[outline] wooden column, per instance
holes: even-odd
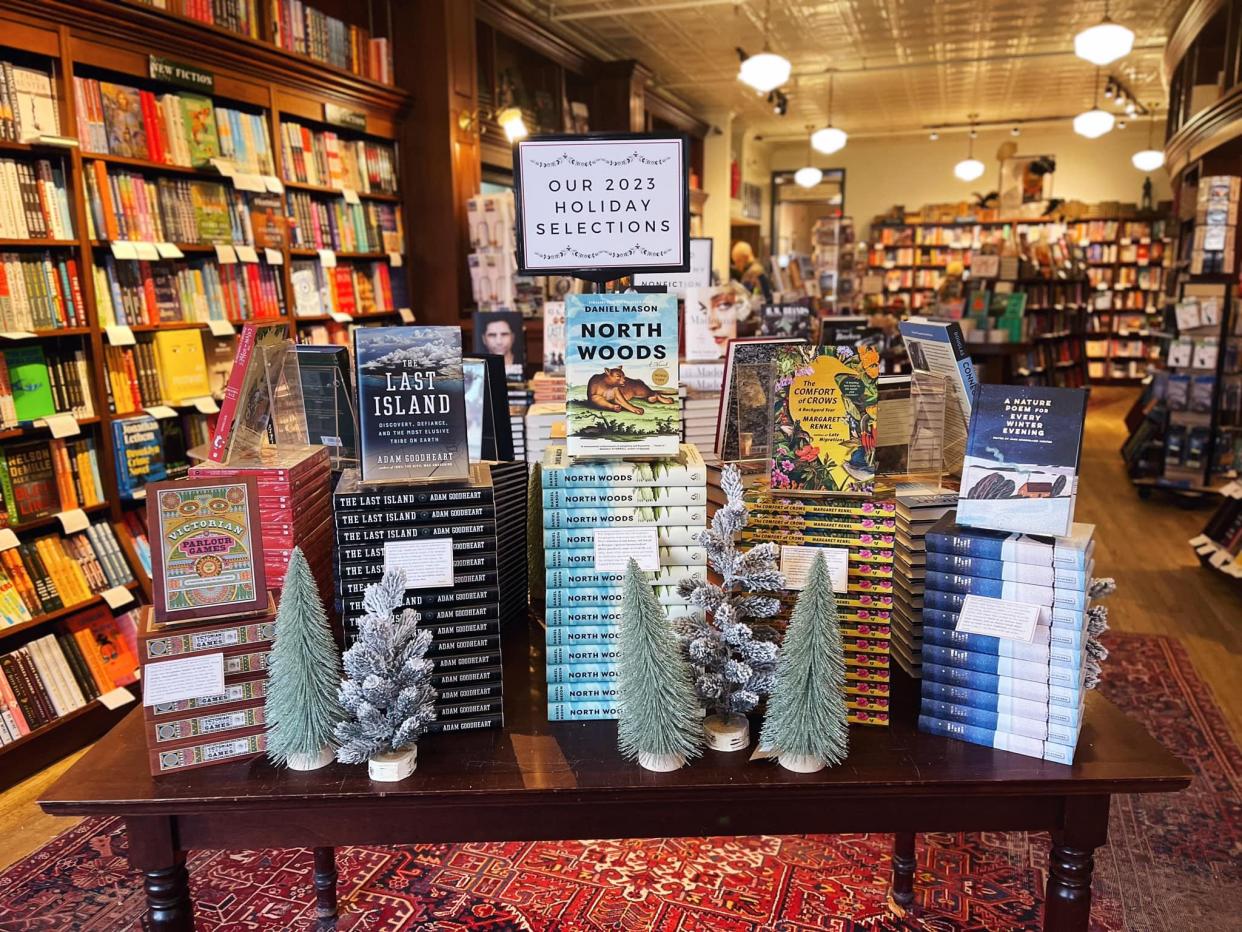
[[[439,324],[458,324],[461,310],[472,302],[466,256],[469,252],[466,201],[480,189],[480,162],[477,114],[475,23],[473,4],[454,0],[414,0],[393,6],[394,37],[393,42],[396,84],[413,95],[413,107],[401,130],[401,174],[406,223],[410,239],[413,286],[413,311],[418,321]]]
[[[590,123],[592,131],[643,132],[646,128],[646,116],[645,99],[652,75],[650,71],[639,62],[632,60],[600,62],[594,72],[595,81],[594,86],[595,105],[590,114]]]

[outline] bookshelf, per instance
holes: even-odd
[[[132,577],[121,588],[136,599],[150,600],[151,583],[142,566],[146,550],[139,513],[143,497],[120,495],[114,437],[118,425],[145,409],[173,401],[173,417],[155,422],[161,439],[197,423],[205,430],[211,396],[168,398],[158,365],[136,405],[120,404],[106,361],[122,352],[136,356],[180,337],[200,341],[211,391],[219,390],[232,358],[232,336],[243,319],[280,319],[297,339],[308,340],[331,326],[343,340],[348,326],[407,320],[409,279],[404,211],[407,196],[398,183],[398,130],[411,101],[404,91],[276,46],[266,34],[268,15],[263,12],[257,38],[138,3],[95,0],[36,2],[13,1],[0,12],[0,59],[47,71],[62,136],[79,136],[79,114],[91,116],[74,79],[93,80],[148,92],[155,101],[166,95],[198,96],[245,116],[251,137],[259,126],[269,142],[270,163],[249,165],[266,191],[250,190],[208,161],[172,158],[171,150],[113,151],[85,133],[76,147],[45,139],[25,142],[0,134],[0,184],[5,160],[56,166],[70,227],[31,237],[0,235],[0,261],[31,256],[66,265],[64,293],[75,313],[0,325],[0,350],[25,360],[31,350],[80,358],[91,409],[68,421],[21,420],[0,425],[0,454],[46,441],[65,429],[80,431],[64,440],[90,439],[97,458],[101,501],[81,505],[84,518],[111,527],[120,561]],[[333,176],[318,184],[288,171],[280,146],[284,125],[299,124],[318,134],[335,133],[344,144],[388,147],[386,183],[354,178],[357,189],[348,190]],[[4,786],[93,739],[125,713],[91,701],[0,747]],[[358,288],[357,274],[384,276],[393,299],[347,318],[334,303],[321,314],[299,317],[295,312],[294,265],[334,261]],[[266,244],[254,235],[256,217],[241,214],[260,193],[275,199],[270,214],[289,222],[294,194],[309,199],[324,213],[347,218],[351,227],[329,260],[315,247],[295,245],[291,236]],[[77,590],[79,596],[0,629],[0,655],[27,648],[33,642],[106,609],[101,592]],[[99,181],[111,191],[123,176],[130,192],[197,192],[187,211],[160,214],[156,204],[124,203],[140,236],[124,236],[99,221]],[[159,301],[148,300],[165,268],[202,276],[208,270],[237,291],[223,306],[183,300],[176,310],[166,290]],[[21,547],[49,537],[76,545],[56,514],[41,514],[0,532],[0,541],[16,540]],[[192,90],[152,75],[152,56],[190,65],[212,76],[211,88]],[[195,212],[208,190],[224,203],[227,228],[203,227],[204,214]],[[135,261],[118,242],[148,244],[157,254]],[[108,275],[122,266],[135,291],[117,302],[119,279]],[[165,242],[182,255],[173,259],[158,250]],[[174,293],[182,300],[200,291],[185,286]],[[174,220],[188,222],[185,233],[171,233]],[[269,10],[268,0],[257,0],[256,9]],[[70,262],[77,280],[68,287]]]

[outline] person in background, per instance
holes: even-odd
[[[752,294],[762,294],[763,300],[770,303],[772,299],[772,294],[770,282],[762,266],[755,258],[752,248],[749,243],[739,240],[733,244],[731,251],[731,261],[730,276],[731,280],[739,282]]]

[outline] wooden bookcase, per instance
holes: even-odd
[[[63,135],[77,136],[73,74],[110,79],[156,91],[184,91],[149,78],[149,56],[155,55],[190,64],[214,74],[213,100],[265,116],[276,169],[286,188],[326,198],[341,196],[341,192],[285,180],[280,148],[282,121],[293,120],[318,129],[330,128],[345,138],[365,137],[394,145],[394,161],[399,177],[410,168],[396,148],[398,135],[412,101],[404,92],[235,33],[142,5],[94,0],[12,1],[0,11],[0,58],[39,59],[51,72]],[[65,253],[77,262],[88,326],[35,332],[34,341],[79,340],[89,361],[95,416],[78,422],[82,432],[93,435],[107,504],[85,509],[93,518],[110,520],[137,580],[130,588],[149,599],[150,587],[121,519],[129,506],[119,500],[115,469],[108,381],[104,363],[106,339],[94,293],[93,263],[109,245],[89,239],[84,171],[96,159],[152,177],[169,176],[223,179],[215,170],[173,166],[68,147],[0,143],[0,158],[63,158],[74,233],[72,241],[0,241],[5,252],[37,247]],[[95,701],[0,749],[0,785],[9,785],[95,738],[129,710],[111,712]],[[6,653],[53,630],[57,622],[98,602],[98,598],[0,630],[0,653]],[[286,240],[280,263],[284,302],[283,315],[294,337],[305,326],[328,318],[294,318],[291,261],[316,252],[291,248]],[[403,207],[406,234],[405,259],[390,275],[404,277],[407,295],[412,264],[407,185],[397,194],[358,195]],[[325,102],[364,114],[365,131],[330,125],[325,121]],[[46,428],[22,427],[0,433],[0,444],[47,436]],[[179,321],[131,328],[140,334],[167,329],[208,328],[204,323]],[[14,530],[22,540],[31,532],[47,533],[60,525],[55,518],[21,525]],[[337,253],[338,263],[387,261],[387,253]],[[360,323],[396,322],[396,310],[364,315]],[[186,257],[214,251],[214,247],[181,243]]]

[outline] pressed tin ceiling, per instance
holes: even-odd
[[[1090,107],[1095,67],[1073,56],[1073,36],[1103,17],[1104,0],[772,0],[769,47],[792,61],[793,76],[782,88],[789,98],[788,114],[779,118],[764,98],[736,80],[739,45],[752,55],[763,48],[764,0],[681,2],[667,0],[520,0],[515,4],[571,40],[581,41],[606,58],[640,60],[655,73],[655,84],[707,115],[731,110],[749,131],[773,137],[798,137],[808,124],[822,125],[827,116],[828,69],[837,70],[833,123],[855,135],[913,131],[942,124],[962,124],[972,112],[984,123],[1065,118]],[[1165,105],[1159,60],[1166,38],[1189,0],[1118,0],[1110,4],[1110,16],[1136,32],[1134,52],[1101,70],[1100,89],[1109,73],[1117,77],[1145,104]]]

